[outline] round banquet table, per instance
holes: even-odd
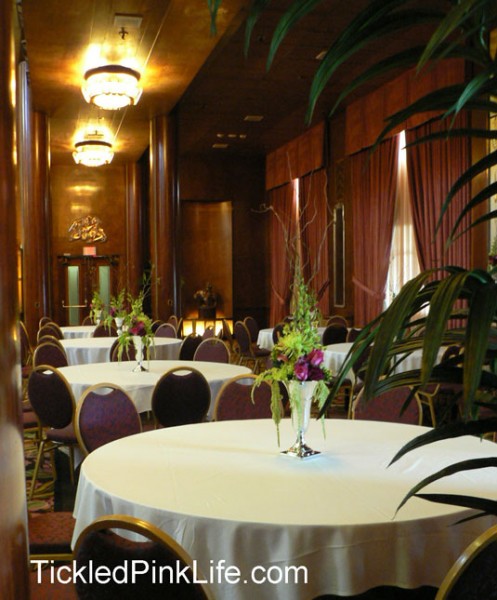
[[[270,350],[274,347],[274,344],[272,336],[273,334],[273,328],[266,328],[259,331],[258,336],[257,344],[260,348],[264,348]],[[318,327],[318,331],[321,338],[324,332],[325,327]]]
[[[238,584],[207,575],[217,600],[309,600],[321,594],[353,595],[383,584],[409,588],[427,585],[438,587],[453,561],[476,536],[495,523],[495,518],[487,517],[453,525],[470,511],[413,498],[396,514],[397,506],[409,489],[426,475],[464,458],[497,455],[496,444],[470,437],[443,441],[410,453],[389,467],[389,461],[403,444],[427,428],[402,424],[327,419],[325,440],[319,422],[311,422],[306,441],[322,454],[304,461],[278,453],[274,423],[269,419],[253,421],[214,422],[157,430],[117,440],[94,451],[83,461],[74,511],[76,522],[73,542],[84,527],[103,514],[122,513],[148,520],[174,537],[192,557],[204,575],[221,565],[239,568],[242,580]],[[452,476],[427,488],[431,491],[444,491],[497,498],[497,482],[491,468]],[[266,572],[273,582],[292,569],[307,569],[307,583],[297,582],[256,584]],[[291,446],[295,436],[288,418],[281,422],[281,447]]]
[[[60,340],[66,352],[69,365],[78,365],[105,362],[110,360],[110,349],[117,337],[89,337],[87,338],[77,338]],[[163,338],[159,337],[154,339],[154,343],[150,346],[150,353],[151,359],[173,360],[178,358],[182,340],[174,338]]]
[[[61,330],[65,339],[84,338],[92,336],[95,329],[95,325],[79,325],[77,326],[64,326],[60,327]]]
[[[136,361],[108,362],[64,367],[59,369],[70,385],[77,400],[86,389],[92,385],[104,382],[116,384],[125,389],[137,407],[138,412],[144,412],[151,409],[151,399],[155,385],[161,376],[170,369],[182,366],[192,367],[200,371],[206,378],[209,384],[211,392],[211,403],[207,416],[210,420],[216,396],[223,383],[234,376],[251,373],[252,371],[247,367],[229,364],[198,361],[162,360],[145,360],[142,365],[149,370],[142,372],[134,372]]]

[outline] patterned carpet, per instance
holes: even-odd
[[[55,489],[54,480],[54,466],[48,453],[46,454],[42,461],[35,486],[35,491],[32,500],[28,500],[28,510],[32,512],[45,512],[54,510],[54,493]],[[25,434],[25,458],[26,488],[28,496],[31,488],[31,483],[38,449],[33,436],[29,434]]]

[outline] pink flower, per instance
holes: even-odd
[[[295,364],[294,371],[295,375],[298,380],[303,381],[307,380],[309,371],[309,366],[307,362],[306,362],[304,358],[299,358]]]
[[[308,380],[313,381],[319,381],[324,379],[325,378],[325,374],[323,370],[317,366],[309,368]]]
[[[129,330],[132,335],[144,336],[146,334],[146,330],[145,325],[142,321],[138,321],[134,323],[133,324]]]
[[[307,359],[312,367],[316,367],[322,364],[324,359],[324,354],[322,350],[318,349],[314,349],[308,354]]]

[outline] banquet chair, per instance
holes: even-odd
[[[66,353],[63,347],[59,344],[50,341],[46,341],[37,345],[34,351],[33,358],[33,366],[48,365],[57,368],[68,366],[68,361]]]
[[[113,343],[109,351],[109,358],[111,362],[126,361],[132,361],[136,360],[136,349],[132,339],[127,347],[123,346],[120,353],[120,345],[119,340],[120,339],[116,338]]]
[[[172,324],[168,323],[163,323],[156,329],[155,333],[155,337],[172,338],[177,338],[177,333],[176,329]]]
[[[22,383],[23,399],[27,400],[26,394],[27,390],[27,382],[33,366],[33,351],[26,327],[23,321],[19,321],[19,331],[21,354],[21,367]]]
[[[210,339],[215,337],[215,333],[214,328],[213,326],[209,326],[205,328],[201,336],[202,338],[202,340]]]
[[[361,333],[361,329],[355,328],[351,328],[347,333],[346,339],[345,341],[350,343],[355,341]]]
[[[236,321],[234,328],[234,332],[239,351],[239,363],[244,364],[250,368],[252,368],[255,373],[258,373],[266,368],[266,364],[272,351],[258,347],[251,342],[250,332],[244,322],[240,321]]]
[[[74,449],[78,444],[73,425],[75,406],[75,400],[70,386],[59,370],[48,365],[41,365],[33,368],[28,383],[28,397],[42,428],[42,434],[34,469],[28,498],[32,500],[42,457],[45,452],[52,452],[57,448],[66,446],[69,450],[70,474],[72,483],[74,483]]]
[[[76,435],[81,449],[86,455],[101,446],[112,441],[141,432],[142,428],[140,417],[135,405],[127,393],[119,386],[109,383],[99,383],[88,388],[81,396],[77,403],[74,423]]]
[[[167,323],[172,324],[175,329],[177,332],[178,328],[178,321],[179,321],[177,316],[173,314],[172,316],[171,314],[167,320]]]
[[[342,343],[346,342],[348,331],[346,326],[335,324],[330,324],[332,325],[327,325],[323,333],[322,340],[322,345],[327,346],[333,344]]]
[[[220,339],[215,337],[202,340],[197,348],[193,357],[193,361],[202,361],[224,363],[230,363],[230,354],[228,346]]]
[[[348,320],[344,317],[340,315],[332,315],[327,319],[326,326],[333,325],[338,325],[345,326],[347,329],[349,326]]]
[[[113,323],[109,325],[105,323],[99,323],[95,328],[93,332],[92,337],[117,337],[117,328]]]
[[[179,356],[179,360],[185,360],[192,361],[197,348],[203,340],[201,336],[193,333],[188,336],[184,338],[181,344],[180,349]]]
[[[285,322],[281,322],[277,324],[276,324],[274,328],[273,329],[272,336],[272,340],[274,344],[276,344],[283,333],[284,328],[286,324]]]
[[[60,340],[64,338],[62,331],[58,325],[54,322],[50,322],[40,327],[37,333],[37,341],[44,335],[51,335],[55,337]]]
[[[152,411],[156,424],[166,427],[197,423],[204,421],[210,405],[211,395],[209,384],[201,372],[191,367],[176,367],[163,374],[156,384],[152,396]]]
[[[260,328],[254,317],[250,316],[246,316],[243,321],[247,328],[250,334],[250,338],[252,343],[256,345]]]
[[[182,335],[183,318],[176,315],[171,315],[166,322],[174,326],[176,333],[176,337],[181,339]]]
[[[272,418],[271,403],[271,388],[270,384],[264,381],[258,386],[254,387],[256,375],[252,374],[236,376],[225,382],[219,391],[216,398],[213,414],[213,420],[218,421],[230,420]]]
[[[494,525],[478,536],[462,553],[447,573],[442,582],[434,600],[467,600],[471,598],[490,600],[497,600],[497,571],[495,567],[497,563],[497,526]]]
[[[81,323],[81,325],[86,326],[90,326],[95,324],[90,315],[88,315],[84,317]]]
[[[39,320],[38,327],[39,329],[45,324],[53,322],[51,318],[45,315],[46,316],[42,316]]]
[[[163,320],[157,319],[152,322],[151,328],[153,333],[157,332],[156,331],[164,322]]]
[[[360,420],[370,420],[410,424],[421,425],[422,421],[422,407],[417,393],[413,393],[412,389],[408,386],[402,386],[384,392],[373,397],[366,402],[363,398],[364,392],[364,387],[353,401],[352,410],[352,418]],[[407,407],[403,410],[404,404],[411,395],[412,397]]]
[[[67,561],[72,560],[73,556],[71,545],[75,522],[71,511],[60,511],[38,512],[34,513],[28,510],[28,524],[29,560],[48,560]]]
[[[95,580],[80,578],[75,584],[78,597],[82,599],[102,600],[110,598],[119,598],[119,600],[135,600],[139,598],[154,600],[169,598],[176,600],[214,600],[205,576],[196,569],[197,577],[193,576],[193,560],[172,537],[149,522],[127,515],[107,515],[97,519],[83,530],[78,537],[74,549],[75,565],[77,569],[87,567],[92,563],[108,568],[112,572],[116,567],[136,561],[148,563],[149,567],[144,574],[137,574],[134,582],[130,577],[127,583],[118,582],[113,578],[104,584],[100,584]],[[171,573],[184,572],[188,577],[170,577]],[[159,581],[152,577],[152,572],[158,577],[163,574],[163,580]],[[125,538],[121,536],[123,531],[128,533]]]

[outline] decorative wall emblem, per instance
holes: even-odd
[[[69,228],[69,235],[70,241],[81,241],[87,243],[105,242],[107,240],[107,236],[104,231],[101,225],[101,220],[97,217],[87,216],[85,217],[81,217],[73,221],[73,222]]]

